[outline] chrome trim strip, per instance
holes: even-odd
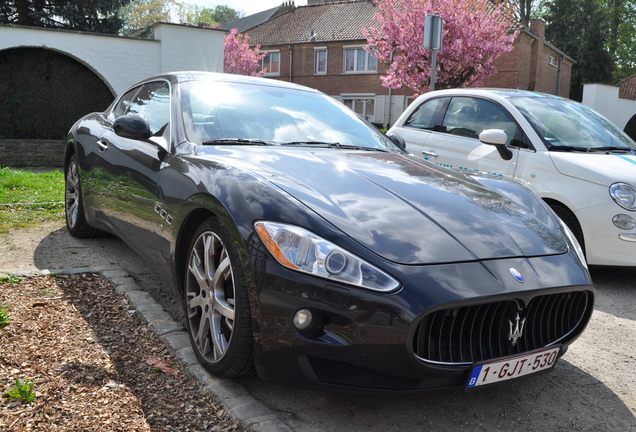
[[[619,233],[618,235],[619,239],[624,241],[631,242],[636,242],[636,234],[626,233]]]

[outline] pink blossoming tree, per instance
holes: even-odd
[[[259,72],[260,60],[268,54],[260,52],[260,44],[253,47],[250,46],[250,37],[246,34],[240,34],[237,29],[232,29],[230,33],[225,37],[224,48],[224,72],[235,74],[257,76],[261,76],[267,71],[264,69]]]
[[[375,17],[378,25],[362,29],[368,42],[370,51],[381,61],[389,65],[386,76],[381,77],[384,87],[394,88],[409,87],[418,95],[429,91],[431,66],[431,50],[423,48],[425,15],[439,13],[444,21],[442,49],[437,54],[436,88],[453,88],[467,86],[479,86],[484,78],[496,72],[493,62],[502,54],[513,49],[512,44],[518,33],[509,31],[511,23],[502,6],[493,4],[488,0],[374,0],[379,10]],[[435,3],[435,9],[430,3]]]

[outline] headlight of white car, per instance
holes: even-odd
[[[625,209],[632,211],[636,211],[636,188],[630,184],[624,183],[614,183],[609,187],[610,194],[613,199],[617,204]]]
[[[257,222],[254,226],[259,236],[277,261],[284,266],[298,271],[380,292],[390,292],[395,290],[400,286],[399,282],[385,272],[327,240],[320,237],[300,227],[274,222]]]

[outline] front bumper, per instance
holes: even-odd
[[[584,232],[586,256],[589,265],[616,266],[636,266],[636,228],[632,230],[621,230],[612,224],[612,218],[618,214],[627,214],[636,220],[636,214],[620,208],[612,202],[599,206],[586,208],[575,213]]]
[[[388,271],[403,282],[403,287],[394,294],[382,294],[333,283],[284,269],[274,261],[254,258],[255,279],[261,282],[254,286],[253,306],[257,370],[263,378],[298,386],[346,391],[412,392],[464,384],[473,362],[525,352],[551,345],[562,344],[564,353],[568,345],[579,336],[589,321],[594,306],[594,290],[587,272],[570,253],[557,256],[429,266],[395,266]],[[297,331],[292,322],[294,313],[303,307],[320,317],[321,326],[308,334]],[[510,323],[518,330],[517,313],[528,322],[522,334],[511,336]],[[510,269],[515,269],[524,276],[523,283],[514,278]]]

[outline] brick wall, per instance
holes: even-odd
[[[514,50],[500,56],[495,62],[495,66],[498,72],[484,80],[483,87],[514,88],[556,94],[559,80],[560,78],[559,96],[569,97],[572,63],[571,59],[563,56],[545,41],[545,23],[540,20],[532,20],[531,27],[531,34],[524,31],[520,32],[514,43]],[[550,64],[549,60],[550,56],[554,58],[556,64]],[[558,67],[560,61],[561,73],[560,77]]]
[[[349,93],[371,93],[379,95],[385,95],[389,93],[389,89],[383,86],[378,77],[386,71],[386,65],[378,63],[378,73],[344,73],[343,60],[344,60],[343,45],[361,46],[362,41],[358,44],[354,43],[335,42],[319,44],[298,44],[292,46],[292,82],[317,89],[329,95],[337,95]],[[289,45],[275,46],[262,47],[263,50],[280,50],[280,75],[266,75],[266,77],[285,81],[289,81],[290,71],[290,56]],[[327,74],[314,74],[315,63],[314,58],[316,46],[327,48]],[[393,89],[392,94],[412,96],[413,92],[409,89]]]
[[[28,140],[6,139],[0,141],[0,166],[23,167],[34,167],[63,168],[63,164],[65,140]]]

